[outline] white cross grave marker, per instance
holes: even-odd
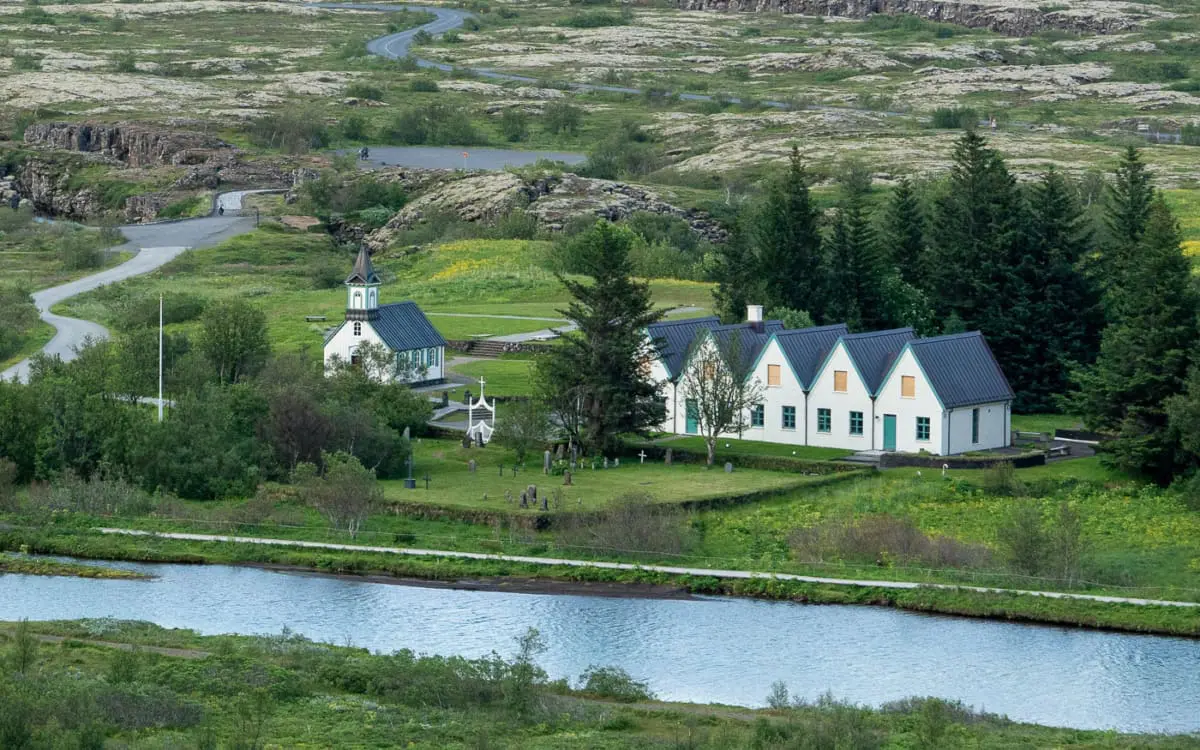
[[[640,459],[640,464],[644,464],[644,460],[647,456],[647,455],[644,450],[641,450],[638,455]]]

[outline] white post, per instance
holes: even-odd
[[[163,296],[160,292],[159,351],[158,374],[158,401],[157,406],[158,410],[157,417],[160,424],[163,420]]]

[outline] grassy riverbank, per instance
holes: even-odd
[[[1007,594],[985,594],[966,591],[930,589],[897,590],[878,587],[829,585],[764,579],[728,580],[631,570],[616,570],[446,558],[423,559],[370,552],[298,549],[247,544],[200,542],[142,537],[122,537],[83,531],[33,531],[8,530],[0,534],[0,548],[24,547],[32,552],[93,558],[163,562],[277,565],[293,566],[340,575],[376,575],[447,582],[484,577],[497,579],[496,586],[503,589],[506,581],[539,582],[549,592],[561,584],[614,583],[675,587],[692,593],[746,596],[820,604],[849,604],[887,606],[914,611],[1148,633],[1200,636],[1200,613],[1193,608],[1118,604]]]
[[[477,660],[416,655],[409,651],[386,654],[316,643],[286,632],[273,637],[207,636],[135,622],[86,620],[70,622],[0,623],[0,728],[13,747],[412,748],[418,750],[473,748],[535,748],[539,750],[695,749],[876,748],[1011,748],[1015,747],[1200,748],[1197,738],[1069,730],[1024,724],[937,699],[909,699],[870,709],[824,698],[814,703],[788,699],[786,691],[771,689],[770,710],[656,702],[649,687],[616,668],[592,668],[576,679],[551,680],[536,662],[546,643],[536,631],[512,634],[512,646],[498,645],[499,654]]]
[[[86,565],[68,562],[31,558],[19,555],[0,554],[0,575],[11,574],[53,576],[66,576],[86,578],[103,579],[145,580],[153,577],[143,573],[96,565]]]

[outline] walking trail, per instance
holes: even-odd
[[[411,556],[453,558],[510,562],[550,566],[563,566],[617,570],[635,570],[726,579],[772,579],[810,583],[908,590],[923,588],[995,594],[1038,596],[1049,598],[1147,606],[1200,607],[1200,602],[1175,601],[1059,592],[1009,589],[959,585],[877,580],[844,579],[781,573],[712,569],[508,555],[454,551],[341,544],[321,542],[189,533],[166,533],[106,527],[95,529],[101,533],[153,537],[190,541],[235,543],[379,553]]]

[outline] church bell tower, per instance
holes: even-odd
[[[346,320],[374,320],[378,314],[378,291],[380,280],[373,267],[369,253],[365,247],[360,247],[352,272],[345,280],[347,291],[347,303]]]

